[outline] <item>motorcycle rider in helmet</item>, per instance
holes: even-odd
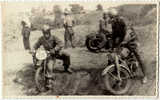
[[[56,36],[52,35],[51,34],[51,30],[48,25],[44,25],[42,30],[43,36],[41,36],[37,42],[35,44],[33,49],[35,49],[32,51],[36,51],[39,47],[40,49],[40,46],[43,46],[45,50],[50,51],[51,55],[51,56],[48,62],[48,67],[49,71],[48,75],[49,73],[48,77],[52,77],[53,69],[54,65],[53,67],[54,64],[53,57],[54,56],[58,59],[62,60],[63,61],[64,71],[70,73],[71,73],[68,69],[70,65],[70,55],[65,52],[62,52],[61,50],[63,46],[63,45],[60,39],[59,40]],[[56,55],[53,55],[54,54]]]
[[[142,78],[142,82],[143,84],[147,83],[146,70],[146,69],[143,62],[142,57],[141,57],[139,49],[138,50],[139,45],[137,35],[135,32],[134,28],[133,27],[131,23],[128,27],[129,27],[127,30],[125,37],[122,43],[121,44],[126,46],[124,47],[126,47],[132,52],[133,52],[136,57],[136,59],[137,59],[139,63],[141,68],[144,75],[143,80]]]

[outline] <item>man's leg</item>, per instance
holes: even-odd
[[[52,81],[54,78],[53,73],[55,62],[55,61],[51,56],[47,63],[47,77],[48,79],[46,81],[46,87],[48,88],[52,88],[53,87],[52,82]]]
[[[70,30],[70,41],[72,48],[76,48],[75,47],[73,43],[74,37],[74,32],[72,28],[72,27],[68,30]]]
[[[23,42],[25,50],[30,50],[30,46],[29,37],[26,38],[25,36],[23,39]]]
[[[65,31],[64,38],[65,44],[65,48],[68,48],[68,34],[66,29]]]
[[[26,27],[26,28],[23,29],[23,38],[24,46],[25,50],[30,50],[30,40],[29,42],[30,34],[30,29]]]
[[[145,67],[142,59],[138,49],[134,49],[133,51],[135,56],[136,56],[137,59],[141,68],[144,75],[142,82],[145,83],[147,82],[147,77],[146,76],[147,72],[146,71],[146,67]]]
[[[73,41],[74,38],[74,34],[71,34],[70,39],[71,44],[72,48],[75,48]]]
[[[67,72],[69,72],[68,69],[70,65],[70,55],[64,52],[59,51],[61,52],[55,56],[57,57],[55,58],[62,60],[63,60],[64,71],[65,70]]]

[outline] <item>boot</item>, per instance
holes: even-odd
[[[70,65],[64,65],[64,72],[66,72],[70,74],[72,73],[72,72],[68,70],[69,66]]]

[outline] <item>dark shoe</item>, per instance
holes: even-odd
[[[72,72],[68,70],[63,71],[67,73],[69,74],[72,74]]]
[[[75,46],[74,45],[70,45],[73,47],[71,48],[75,48]]]

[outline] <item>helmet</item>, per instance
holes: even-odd
[[[43,25],[42,30],[45,31],[49,30],[50,29],[49,25]]]
[[[45,25],[42,27],[42,31],[43,35],[48,34],[50,34],[51,36],[50,29],[49,25]]]
[[[64,14],[70,14],[70,12],[67,8],[64,10]]]

